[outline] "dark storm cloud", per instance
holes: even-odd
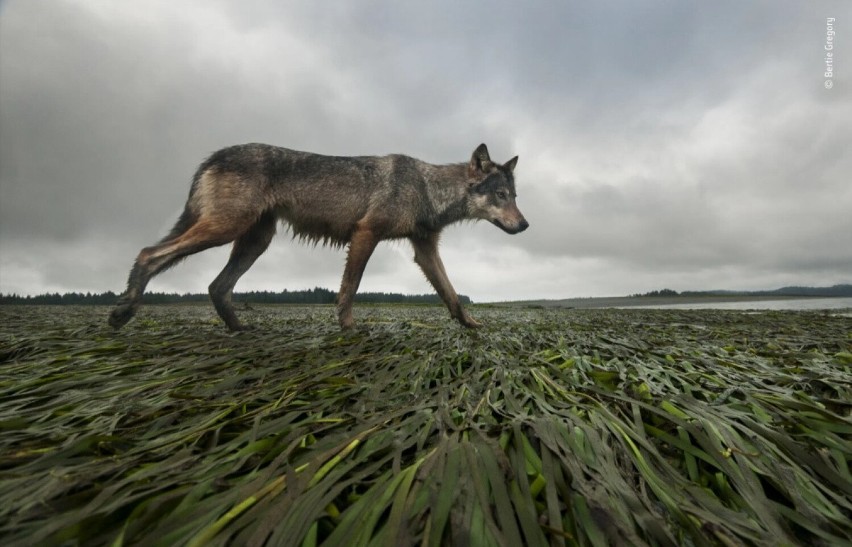
[[[821,69],[825,16],[841,17],[842,3],[763,2],[681,3],[519,3],[249,2],[4,2],[0,19],[0,292],[120,289],[134,253],[167,231],[183,204],[195,166],[216,148],[239,142],[259,141],[332,154],[409,153],[434,162],[464,161],[482,140],[500,161],[518,154],[518,202],[533,227],[512,239],[486,225],[467,224],[449,229],[444,240],[445,263],[458,290],[480,300],[623,293],[656,288],[753,287],[783,283],[828,283],[846,280],[852,263],[849,172],[852,162],[844,150],[852,135],[849,83],[839,67],[835,89],[824,90]],[[335,286],[344,257],[340,251],[299,246],[282,234],[237,289]],[[364,276],[365,290],[429,291],[403,243],[381,247]],[[228,255],[222,250],[196,257],[153,283],[154,290],[203,290]],[[848,48],[835,52],[839,59],[852,56]]]

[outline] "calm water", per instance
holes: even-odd
[[[738,310],[812,310],[852,308],[852,297],[845,297],[841,298],[814,298],[778,300],[706,303],[678,304],[647,306],[635,306],[636,308],[651,309],[715,309]]]

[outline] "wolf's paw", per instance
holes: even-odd
[[[459,320],[462,325],[467,328],[474,329],[482,328],[483,324],[475,320],[469,315],[465,314],[465,316]]]
[[[338,314],[338,323],[342,331],[350,331],[354,330],[355,326],[355,322],[351,314],[344,314]]]
[[[123,304],[117,306],[111,313],[108,320],[109,325],[115,329],[119,329],[129,322],[135,314],[135,309],[130,304]]]
[[[227,325],[227,328],[232,332],[236,332],[257,331],[257,326],[249,324],[238,323],[231,325]]]

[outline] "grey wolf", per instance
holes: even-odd
[[[484,143],[475,149],[468,163],[433,165],[405,155],[347,157],[327,156],[256,143],[227,147],[212,154],[196,171],[184,210],[171,232],[155,245],[141,249],[129,275],[127,286],[109,317],[109,324],[117,330],[135,315],[148,280],[191,254],[233,242],[232,252],[224,269],[208,287],[214,307],[229,330],[246,329],[236,316],[231,300],[234,285],[269,245],[279,220],[288,224],[296,238],[349,248],[336,308],[339,324],[344,330],[353,327],[352,304],[366,265],[379,241],[406,238],[412,242],[415,261],[457,321],[467,327],[481,327],[461,305],[437,251],[441,231],[448,225],[466,219],[485,219],[511,235],[524,231],[529,225],[517,207],[514,174],[517,156],[502,165],[492,161]]]

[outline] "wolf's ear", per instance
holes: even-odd
[[[504,164],[503,167],[509,171],[511,174],[514,170],[518,160],[518,156],[515,156]]]
[[[469,176],[473,177],[485,173],[490,170],[492,164],[489,153],[485,144],[484,143],[479,145],[473,153],[470,162],[468,172]]]

